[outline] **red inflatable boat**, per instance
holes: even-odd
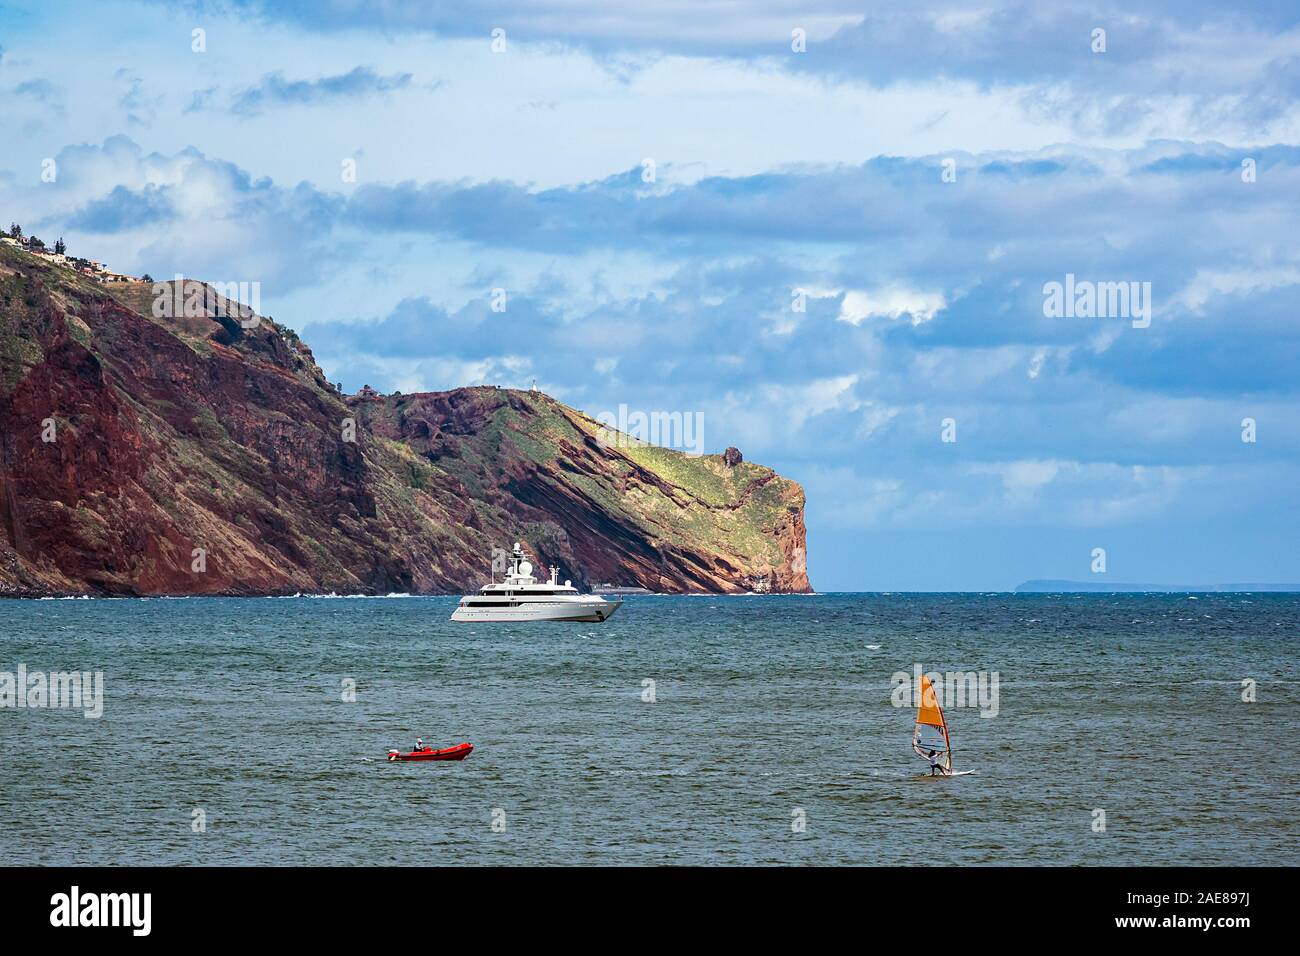
[[[388,751],[388,761],[444,761],[448,760],[457,761],[465,759],[473,750],[473,745],[467,742],[450,747],[437,750],[427,747],[422,750],[406,753],[402,753],[394,749]]]

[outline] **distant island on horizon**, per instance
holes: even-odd
[[[1015,587],[1015,593],[1076,592],[1117,593],[1140,593],[1144,592],[1175,593],[1256,592],[1300,592],[1300,583],[1234,583],[1202,584],[1198,585],[1079,581],[1048,579],[1034,579],[1023,582]]]

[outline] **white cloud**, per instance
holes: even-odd
[[[1216,296],[1256,293],[1282,287],[1300,285],[1300,270],[1293,266],[1283,266],[1266,269],[1240,269],[1234,270],[1200,269],[1189,283],[1177,296],[1177,302],[1192,311],[1201,312],[1210,300]]]
[[[913,326],[918,326],[933,319],[947,303],[943,292],[912,289],[901,286],[887,286],[872,291],[850,290],[845,292],[838,317],[840,321],[857,325],[870,318],[884,318],[895,320],[907,317]]]

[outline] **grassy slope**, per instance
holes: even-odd
[[[618,449],[610,476],[573,475],[571,479],[609,511],[621,513],[641,524],[652,522],[663,540],[682,548],[696,550],[719,548],[729,553],[780,565],[784,559],[777,540],[769,533],[795,498],[802,508],[802,490],[767,467],[745,462],[729,468],[719,455],[696,456],[622,437],[611,443]],[[511,440],[536,460],[550,460],[561,455],[563,446],[583,444],[585,438],[610,437],[597,421],[542,394],[522,392],[536,411],[536,417],[523,424],[512,410],[503,412],[501,427],[510,429]],[[639,480],[628,462],[659,478],[657,482]]]

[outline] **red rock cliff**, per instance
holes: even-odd
[[[590,418],[542,394],[483,387],[376,399],[339,396],[294,333],[264,320],[251,329],[228,317],[154,318],[148,284],[126,285],[110,294],[90,280],[7,248],[0,248],[0,594],[270,594],[302,592],[463,592],[487,580],[493,550],[524,540],[540,566],[555,564],[578,586],[606,581],[664,591],[808,591],[802,488],[738,455],[698,457],[610,437]]]

